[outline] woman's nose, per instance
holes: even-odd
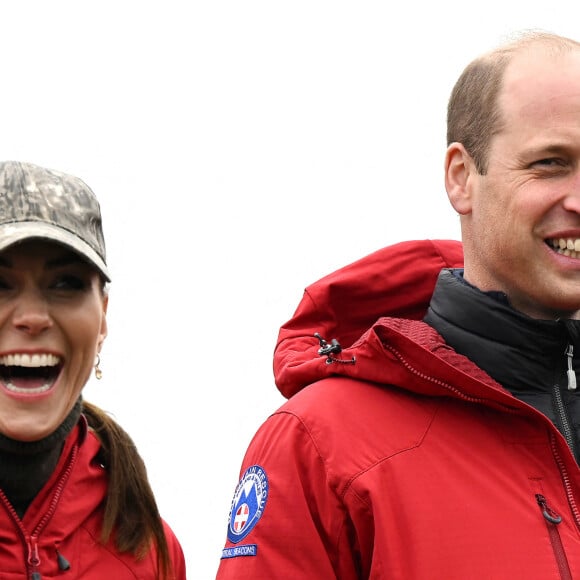
[[[48,305],[46,301],[38,291],[25,291],[19,297],[13,312],[12,319],[14,327],[21,331],[34,335],[41,333],[52,325],[52,321],[50,315]]]

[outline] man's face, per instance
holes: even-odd
[[[575,316],[580,307],[580,51],[557,55],[549,54],[549,49],[538,47],[518,55],[507,68],[499,101],[503,122],[501,132],[491,139],[487,175],[479,175],[468,160],[460,204],[453,204],[462,216],[462,228],[466,255],[465,278],[482,290],[499,290],[506,293],[514,307],[532,317],[546,319]],[[563,251],[560,246],[578,249]]]

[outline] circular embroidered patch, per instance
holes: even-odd
[[[268,494],[268,481],[267,476],[263,468],[258,465],[253,465],[246,470],[236,488],[230,510],[228,531],[227,535],[229,540],[234,543],[238,543],[246,537],[258,522],[263,513],[265,507]]]

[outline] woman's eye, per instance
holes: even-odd
[[[10,285],[1,277],[0,278],[0,291],[10,289]]]
[[[82,290],[86,288],[86,283],[84,279],[78,276],[72,275],[65,275],[60,277],[53,283],[52,287],[57,290]]]

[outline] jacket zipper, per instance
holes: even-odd
[[[572,430],[568,419],[559,385],[557,383],[553,388],[553,392],[555,408],[561,427],[562,433],[575,458],[576,456],[576,446]],[[573,344],[568,344],[565,352],[567,360],[567,370],[566,370],[568,386],[568,390],[573,391],[577,389],[576,376],[573,366]]]
[[[536,494],[536,499],[546,523],[550,540],[561,578],[564,580],[573,580],[569,565],[559,532],[558,526],[562,521],[562,517],[549,507],[545,498],[542,494]]]
[[[577,528],[580,528],[580,511],[577,506],[571,484],[569,475],[563,460],[559,453],[557,441],[555,434],[551,432],[551,444],[552,452],[561,474],[562,480],[566,493],[569,505],[574,517]]]
[[[75,444],[72,449],[68,463],[62,475],[57,483],[47,511],[43,516],[38,524],[29,536],[27,531],[24,527],[21,520],[6,496],[0,488],[0,499],[10,514],[21,536],[27,551],[27,558],[26,565],[30,580],[42,580],[42,576],[39,569],[41,561],[39,556],[38,545],[39,536],[54,514],[61,497],[63,490],[75,463],[78,453],[78,444]]]

